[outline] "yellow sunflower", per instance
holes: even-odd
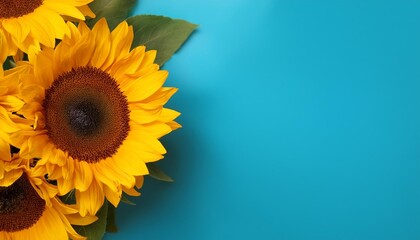
[[[63,39],[55,49],[44,49],[37,54],[29,53],[29,62],[19,62],[18,65],[29,68],[31,73],[22,77],[22,97],[26,104],[19,113],[27,119],[32,121],[29,125],[31,129],[21,131],[12,139],[23,155],[40,158],[35,169],[46,172],[50,179],[56,180],[60,194],[65,194],[75,187],[77,203],[82,216],[96,213],[103,203],[105,196],[115,207],[119,203],[122,191],[134,195],[138,194],[133,187],[141,187],[143,176],[149,173],[145,163],[162,159],[166,151],[158,139],[181,126],[173,120],[180,114],[163,106],[178,89],[162,86],[168,75],[167,71],[162,71],[154,62],[156,51],[145,51],[144,45],[130,50],[133,39],[133,30],[125,21],[111,32],[105,20],[101,18],[91,31],[83,22],[77,27],[69,22],[70,36]]]
[[[0,28],[0,64],[0,76],[3,76],[4,72],[3,69],[3,65],[8,55],[9,49],[9,44],[5,34],[4,33]]]
[[[11,41],[7,55],[14,55],[18,48],[26,52],[28,51],[30,46],[34,46],[36,49],[40,49],[40,44],[50,47],[54,47],[55,43],[55,39],[62,39],[65,34],[70,34],[63,18],[70,18],[78,20],[85,20],[85,16],[95,17],[94,13],[86,5],[94,0],[33,0],[29,1],[25,0],[2,0],[0,3],[0,29],[4,30],[7,36]]]
[[[14,115],[12,113],[20,110],[24,103],[18,96],[20,92],[19,87],[19,83],[18,76],[26,71],[22,68],[17,68],[9,71],[5,74],[0,75],[0,130],[0,159],[7,161],[11,160],[10,149],[10,134],[14,133],[20,129],[19,125],[14,120],[13,122],[12,118],[18,118]],[[24,125],[21,126],[25,127]]]
[[[70,224],[81,225],[86,225],[92,223],[97,218],[89,216],[82,218],[75,207],[63,204],[56,196],[58,191],[56,187],[48,183],[43,177],[29,169],[29,161],[17,158],[7,162],[0,162],[4,164],[3,173],[0,178],[0,239],[6,240],[25,239],[52,239],[59,240],[78,239],[86,239],[77,233]]]

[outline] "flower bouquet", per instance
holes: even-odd
[[[159,69],[179,48],[196,28],[194,24],[161,16],[145,15],[129,16],[137,0],[5,0],[0,2],[0,59],[2,63],[0,74],[0,239],[45,240],[88,239],[102,239],[106,230],[115,231],[114,211],[120,202],[128,202],[127,196],[138,196],[145,174],[167,182],[172,180],[153,163],[163,158],[166,151],[158,139],[181,126],[174,120],[179,116],[179,112],[163,107],[178,89],[163,86],[169,72]]]

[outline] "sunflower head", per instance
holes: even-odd
[[[115,80],[107,73],[91,66],[78,67],[61,75],[55,80],[50,88],[46,90],[45,98],[43,102],[43,108],[45,112],[46,127],[50,139],[59,148],[67,152],[71,156],[76,159],[89,162],[95,162],[113,155],[126,138],[129,131],[129,113],[128,104],[125,96],[121,92]],[[82,146],[80,143],[81,139],[85,142]]]
[[[66,240],[70,237],[73,239],[85,239],[75,232],[70,224],[80,224],[84,225],[96,221],[95,217],[89,217],[82,218],[77,213],[77,208],[63,204],[56,195],[58,191],[56,186],[49,184],[44,177],[32,171],[29,166],[31,161],[16,157],[12,161],[4,162],[4,173],[0,179],[0,239],[49,239]],[[51,228],[52,224],[55,227]]]
[[[168,75],[167,71],[162,71],[154,61],[157,51],[146,51],[144,46],[132,48],[133,29],[124,21],[111,32],[103,18],[91,30],[82,21],[77,27],[71,23],[67,23],[70,32],[69,36],[65,36],[55,49],[46,48],[39,52],[29,53],[29,62],[19,62],[18,65],[25,66],[29,72],[21,80],[22,84],[21,97],[26,103],[19,113],[24,116],[25,120],[32,121],[12,139],[13,144],[19,147],[23,156],[40,158],[35,169],[49,175],[50,179],[56,180],[60,194],[65,194],[74,188],[81,215],[96,213],[103,203],[105,197],[116,206],[119,202],[123,191],[133,195],[139,195],[132,187],[140,187],[144,176],[149,173],[145,163],[161,160],[166,151],[158,139],[181,126],[174,121],[179,113],[163,106],[178,89],[163,86]]]
[[[55,39],[61,39],[70,33],[65,23],[65,18],[70,18],[74,20],[85,20],[85,16],[95,17],[90,8],[86,5],[94,0],[33,0],[29,1],[23,0],[2,0],[0,3],[0,29],[5,32],[6,36],[10,41],[9,49],[7,55],[14,55],[18,49],[28,52],[31,47],[39,51],[41,45],[50,47],[54,47],[55,43]]]
[[[16,132],[20,129],[20,125],[11,119],[18,119],[18,116],[11,114],[21,109],[24,103],[19,96],[20,92],[19,85],[19,75],[24,73],[22,68],[16,68],[11,70],[4,74],[0,74],[0,138],[0,159],[3,161],[11,161],[10,146],[11,142],[10,137],[11,134]],[[0,174],[4,170],[0,168]]]
[[[0,28],[0,64],[1,62],[0,71],[0,76],[3,76],[4,74],[3,65],[8,55],[9,51],[9,47],[7,39],[5,34]]]

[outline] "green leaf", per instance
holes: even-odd
[[[130,205],[134,205],[132,206],[136,205],[136,204],[129,200],[124,192],[123,194],[122,192],[121,201],[122,202]]]
[[[168,182],[174,182],[174,180],[164,172],[154,163],[147,163],[147,167],[149,171],[149,176],[158,180]]]
[[[118,231],[117,224],[116,226],[115,211],[116,210],[115,208],[112,204],[108,204],[107,222],[106,225],[106,232],[109,232],[114,233]]]
[[[108,203],[106,200],[101,208],[96,215],[98,218],[98,220],[91,224],[86,226],[74,226],[74,228],[77,232],[83,236],[87,237],[87,240],[102,240],[106,230],[107,222],[108,207]]]
[[[193,24],[183,20],[173,19],[167,17],[150,15],[136,15],[138,16],[131,17],[127,19],[128,24],[133,26],[135,36],[132,47],[136,47],[141,45],[145,45],[147,50],[157,50],[157,56],[155,60],[155,63],[162,65],[175,53],[188,38],[198,25]]]
[[[75,190],[71,190],[70,192],[63,196],[60,196],[60,198],[62,202],[70,205],[71,204],[76,204],[76,201]]]
[[[10,56],[8,57],[7,58],[3,64],[3,69],[6,70],[16,67],[16,63],[14,62],[13,57]]]
[[[111,30],[115,28],[118,24],[125,20],[129,15],[131,11],[137,3],[137,0],[96,0],[89,4],[89,6],[96,15],[95,19],[89,19],[85,21],[89,27],[93,27],[96,22],[101,18],[105,17]]]

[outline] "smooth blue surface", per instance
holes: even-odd
[[[176,182],[172,184],[161,183],[148,178],[142,190],[143,195],[135,200],[137,206],[120,205],[117,217],[120,233],[107,235],[106,240],[131,239],[155,240],[168,239],[197,240],[230,239],[341,240],[403,240],[420,239],[420,1],[352,0],[335,1],[271,0],[256,1],[246,0],[141,0],[136,13],[158,14],[185,19],[201,25],[199,29],[182,49],[164,67],[171,72],[167,85],[180,87],[169,106],[182,112],[179,121],[184,127],[163,139],[169,153],[159,165],[174,177]]]

